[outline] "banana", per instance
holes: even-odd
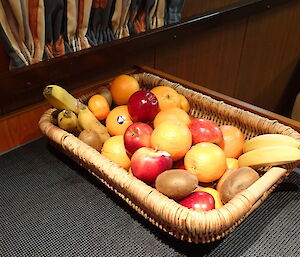
[[[70,110],[62,110],[58,115],[57,121],[59,127],[69,132],[76,134],[81,131],[80,130],[78,124],[77,117],[75,113]]]
[[[84,105],[79,101],[80,100],[75,98],[63,88],[59,86],[55,85],[48,85],[43,91],[43,95],[52,106],[59,110],[70,110],[77,114],[79,109],[81,105]]]
[[[106,127],[99,122],[99,121],[91,111],[85,106],[81,106],[78,112],[78,120],[79,126],[83,129],[89,129],[94,130],[98,134],[101,139],[102,142],[104,143],[110,136],[108,132]]]
[[[288,146],[268,146],[264,147],[261,147],[245,153],[241,155],[238,159],[239,167],[243,167],[248,166],[253,168],[257,168],[265,166],[280,165],[300,160],[300,149],[294,147]]]
[[[245,153],[249,151],[263,147],[270,146],[289,146],[293,147],[298,148],[300,149],[300,141],[293,138],[289,136],[280,134],[264,134],[255,137],[245,142],[244,146],[243,147],[243,152]]]

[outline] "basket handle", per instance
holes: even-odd
[[[267,171],[263,176],[241,193],[244,197],[245,197],[253,204],[259,200],[262,196],[265,193],[276,183],[278,182],[280,178],[286,175],[287,171],[286,169],[278,167],[273,167]]]

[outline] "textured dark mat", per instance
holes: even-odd
[[[179,241],[169,236],[132,211],[130,207],[72,161],[64,156],[48,145],[46,138],[38,140],[0,156],[0,256],[73,256],[220,256],[274,256],[291,257],[300,256],[299,235],[300,222],[299,217],[299,197],[300,175],[296,173],[291,174],[274,193],[269,196],[268,200],[226,238],[213,244],[195,245]]]

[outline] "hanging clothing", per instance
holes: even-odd
[[[114,37],[111,24],[113,1],[114,0],[94,0],[92,6],[88,32],[87,36],[91,45],[95,46],[108,42],[113,41]]]
[[[184,2],[184,0],[166,0],[165,13],[165,25],[167,25],[175,23],[180,21],[181,19],[181,13],[183,8]]]
[[[129,32],[128,26],[129,16],[129,9],[131,2],[131,0],[116,0],[115,2],[114,11],[111,23],[112,23],[112,27],[115,39],[118,39],[126,37],[130,35]]]
[[[42,60],[44,55],[45,36],[44,27],[44,2],[41,0],[9,0],[3,1],[0,1],[0,35],[4,46],[10,58],[10,69],[13,69],[38,62]]]
[[[115,39],[119,39],[151,30],[180,21],[184,0],[0,0],[0,40],[10,58],[10,69],[18,68],[39,62],[41,61],[63,56],[69,53],[75,52],[109,42]]]

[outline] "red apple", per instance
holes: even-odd
[[[150,184],[154,183],[157,176],[164,171],[172,168],[173,161],[170,154],[166,152],[162,151],[158,151],[147,147],[142,147],[137,150],[133,155],[131,159],[131,169],[134,176],[145,182]]]
[[[193,193],[192,193],[178,203],[190,209],[193,209],[199,211],[208,211],[214,209],[215,209],[215,202],[214,197],[210,194],[206,192],[201,191],[197,191]]]
[[[126,130],[124,134],[124,144],[127,152],[129,156],[132,156],[135,151],[142,147],[151,147],[151,145],[150,138],[153,131],[152,127],[149,125],[145,123],[139,122],[135,122],[129,126]]]
[[[173,168],[176,169],[185,169],[184,162],[184,158],[181,159],[174,162],[173,163]]]
[[[197,144],[201,142],[209,142],[214,143],[220,146],[221,147],[223,143],[223,135],[221,130],[218,125],[207,119],[199,118],[197,119],[193,119],[190,124],[189,128],[192,134],[193,145]]]
[[[144,90],[140,90],[131,95],[129,99],[128,104],[128,110],[131,117],[132,121],[149,122],[151,122],[159,111],[158,101],[155,95],[149,91]]]

